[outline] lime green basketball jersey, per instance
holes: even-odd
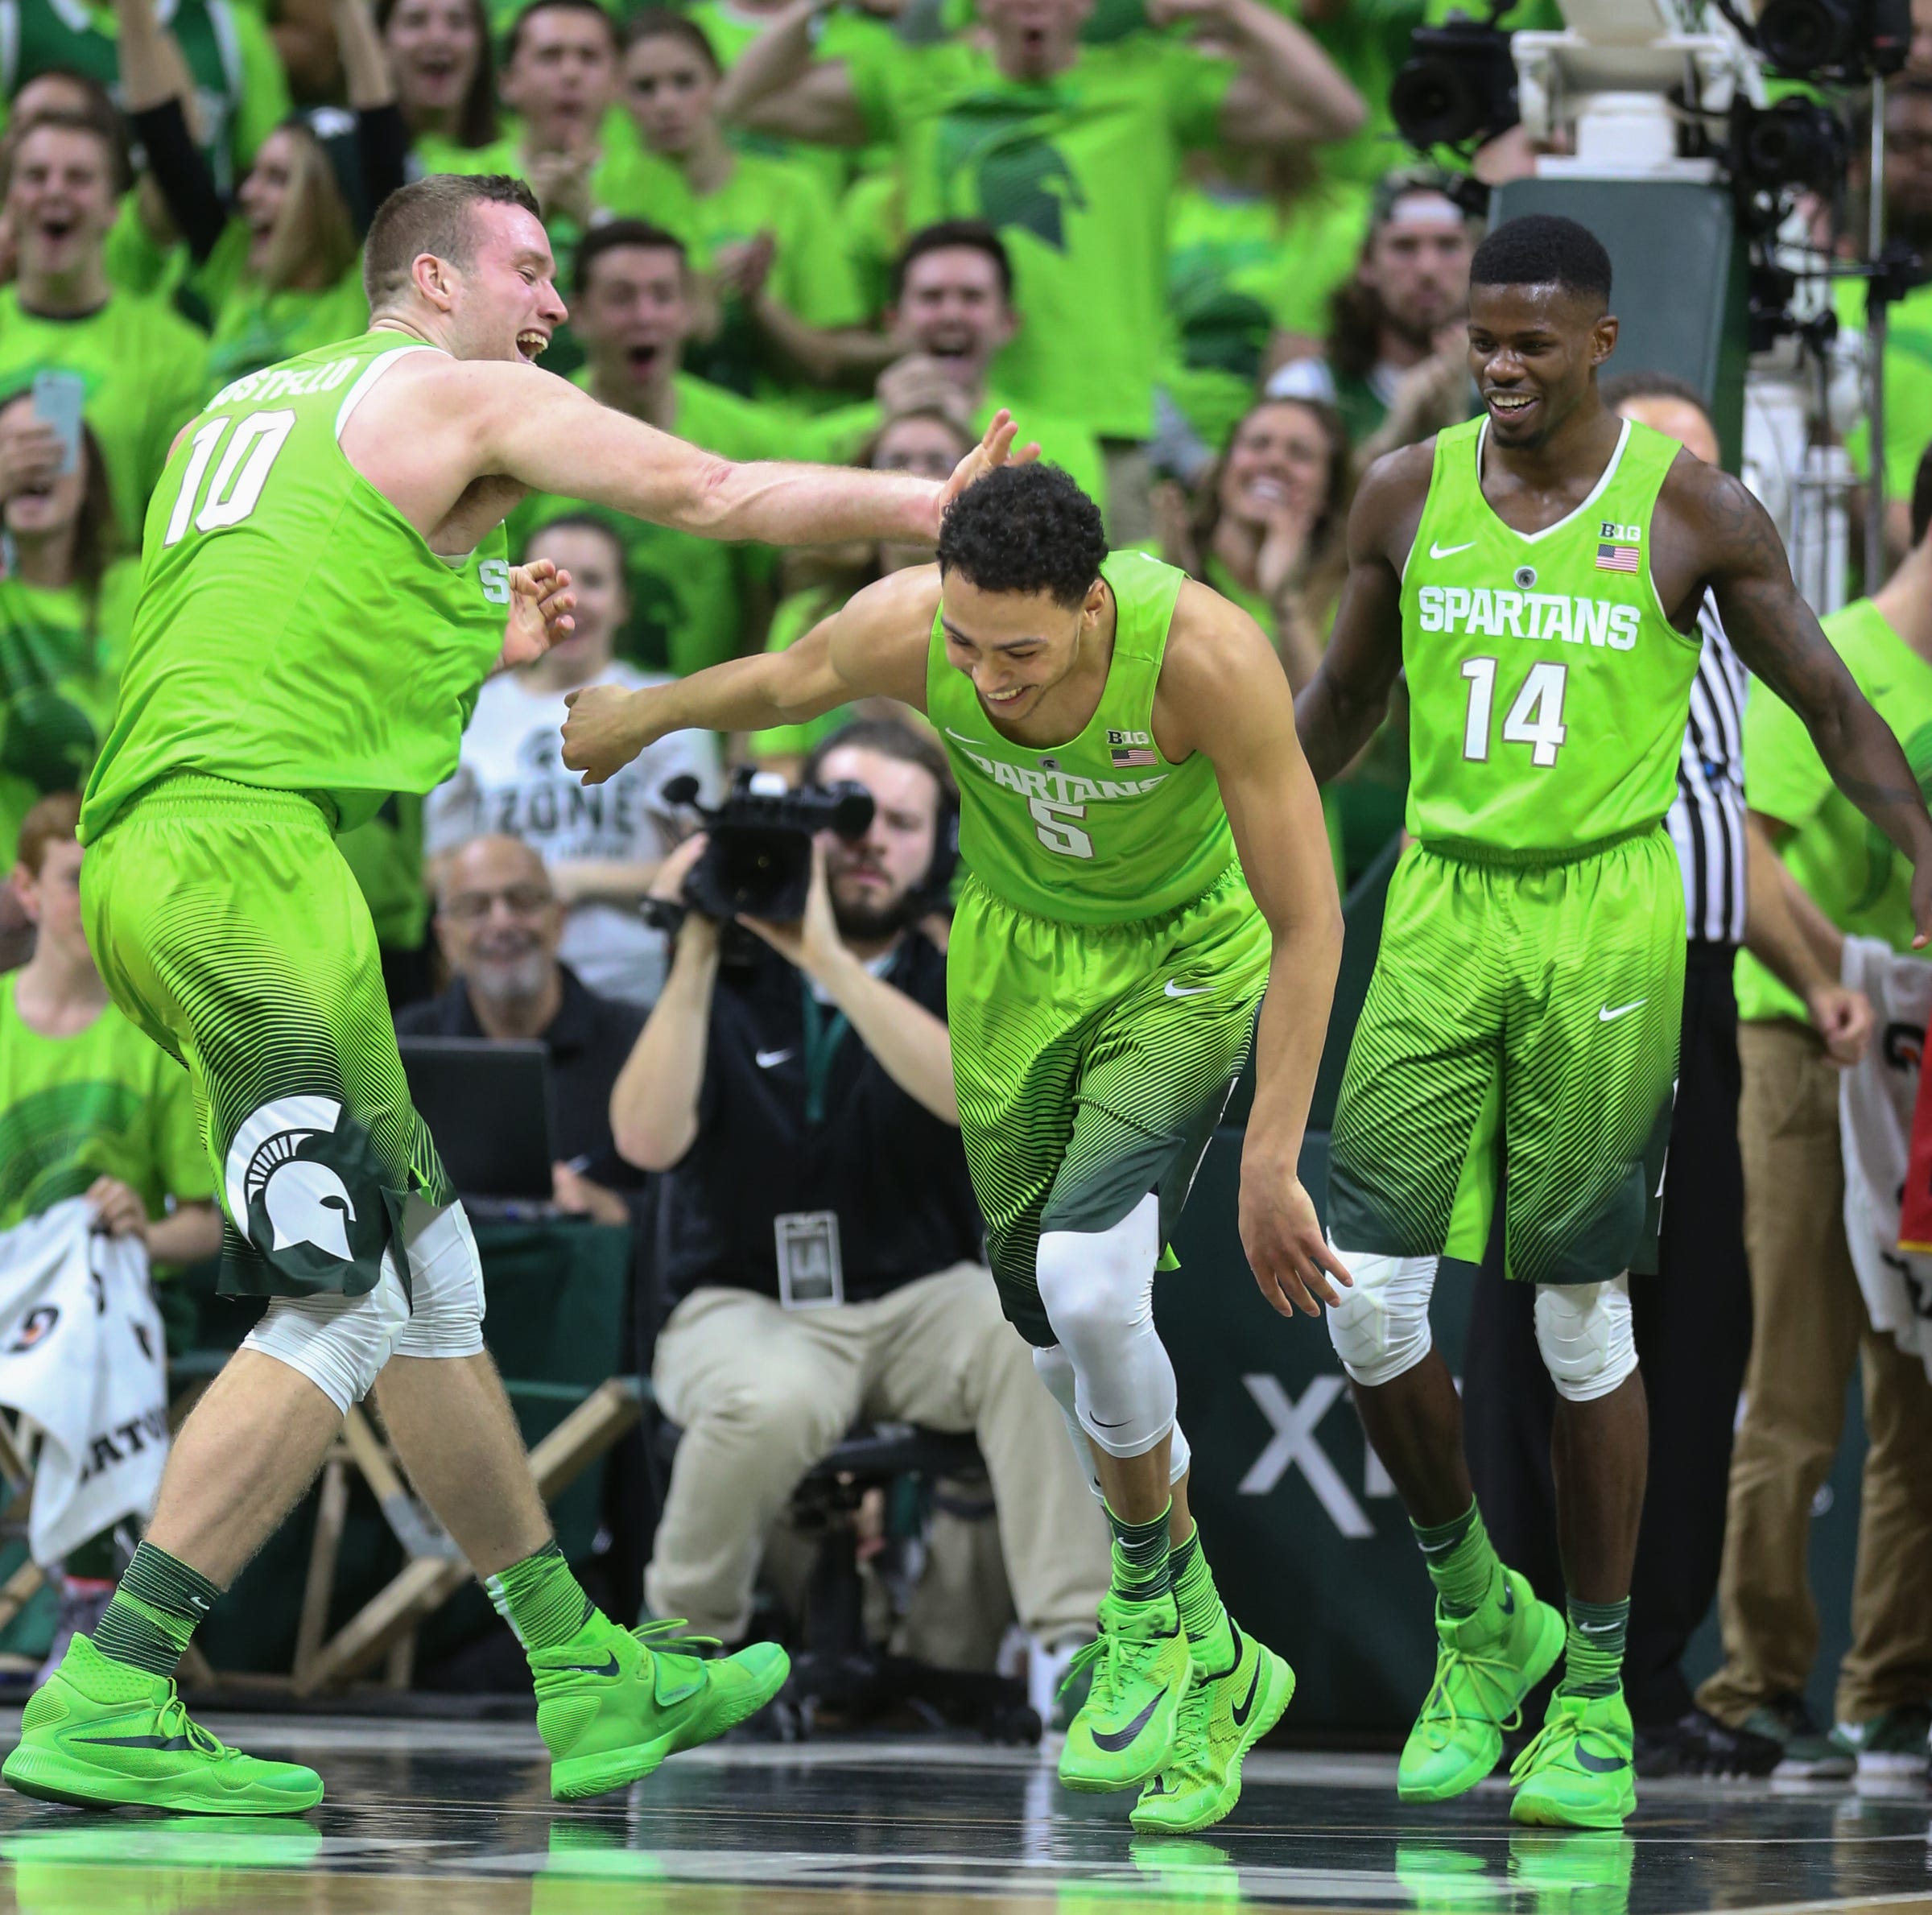
[[[1410,695],[1411,770],[1406,823],[1410,835],[1437,848],[1534,861],[1542,852],[1562,856],[1662,819],[1670,805],[1701,640],[1678,633],[1666,617],[1651,580],[1651,517],[1658,492],[1679,447],[1661,432],[1628,423],[1598,485],[1577,510],[1544,531],[1525,534],[1508,526],[1484,500],[1480,483],[1487,418],[1439,434],[1430,490],[1402,576],[1403,660]]]
[[[1177,766],[1162,758],[1151,733],[1154,698],[1183,573],[1136,551],[1111,553],[1100,570],[1116,600],[1117,624],[1105,687],[1092,720],[1067,744],[1037,748],[1013,743],[995,731],[968,676],[948,661],[942,625],[935,616],[929,651],[927,709],[947,748],[960,792],[962,861],[989,889],[1018,909],[1039,917],[1081,924],[1119,923],[1158,916],[1203,894],[1236,857],[1232,836],[1212,764],[1198,751]]]
[[[359,400],[401,353],[431,349],[390,330],[328,345],[237,381],[221,391],[180,440],[152,497],[145,527],[142,590],[113,727],[86,788],[80,836],[89,842],[134,794],[167,774],[191,771],[262,787],[327,794],[345,831],[372,815],[393,792],[426,792],[455,770],[461,732],[502,641],[511,587],[502,528],[464,559],[443,559],[341,452],[338,437]]]

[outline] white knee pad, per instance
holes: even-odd
[[[1036,1257],[1036,1279],[1043,1309],[1074,1372],[1075,1418],[1094,1443],[1110,1455],[1127,1458],[1147,1453],[1172,1429],[1177,1401],[1174,1369],[1153,1324],[1152,1288],[1159,1250],[1158,1199],[1151,1194],[1116,1226],[1100,1232],[1052,1231],[1042,1233]]]
[[[370,1291],[355,1299],[333,1294],[275,1298],[243,1345],[284,1363],[314,1383],[343,1412],[364,1398],[393,1353],[421,1357],[463,1357],[481,1351],[482,1285],[474,1240],[460,1204],[435,1207],[412,1196],[406,1205],[402,1242],[411,1273],[407,1294],[397,1270],[394,1244],[384,1252],[378,1281]]]
[[[1033,1348],[1035,1370],[1061,1409],[1080,1467],[1096,1497],[1104,1497],[1089,1443],[1076,1411],[1076,1384],[1071,1361],[1062,1345]],[[1170,1484],[1179,1483],[1188,1472],[1191,1462],[1191,1450],[1181,1426],[1176,1420],[1170,1430]]]
[[[1326,1316],[1331,1341],[1348,1375],[1355,1383],[1371,1386],[1387,1383],[1420,1364],[1432,1348],[1429,1305],[1439,1259],[1435,1255],[1402,1257],[1345,1250],[1331,1240],[1331,1246],[1354,1278],[1353,1288],[1337,1286],[1340,1301],[1327,1307]]]
[[[1571,1401],[1589,1401],[1606,1395],[1620,1385],[1637,1368],[1627,1274],[1603,1283],[1537,1286],[1534,1314],[1538,1344],[1547,1370],[1559,1394]]]

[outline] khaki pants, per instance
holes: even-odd
[[[718,1287],[697,1290],[674,1310],[657,1343],[653,1385],[667,1414],[683,1430],[644,1584],[647,1606],[655,1616],[687,1617],[695,1630],[734,1641],[745,1630],[765,1536],[807,1471],[834,1448],[862,1414],[975,1434],[993,1490],[1001,1548],[1020,1624],[1042,1641],[1091,1632],[1110,1569],[1105,1523],[1071,1447],[1059,1407],[1035,1374],[1029,1347],[1004,1320],[989,1272],[966,1263],[909,1283],[877,1301],[791,1311],[760,1294]]]
[[[1922,1361],[1872,1329],[1845,1245],[1836,1075],[1809,1029],[1778,1020],[1740,1026],[1743,1084],[1740,1122],[1755,1325],[1741,1421],[1734,1446],[1719,1600],[1727,1662],[1699,1691],[1703,1707],[1734,1725],[1762,1701],[1805,1690],[1817,1651],[1820,1627],[1806,1570],[1811,1503],[1829,1472],[1841,1435],[1845,1393],[1855,1359],[1860,1363],[1868,1436],[1852,1606],[1852,1643],[1839,1674],[1835,1716],[1855,1723],[1932,1696],[1932,1388]]]

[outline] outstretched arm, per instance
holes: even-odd
[[[1294,738],[1295,708],[1280,661],[1253,619],[1204,588],[1184,584],[1175,621],[1184,642],[1170,646],[1158,695],[1176,751],[1204,749],[1212,763],[1245,873],[1272,937],[1270,976],[1257,1030],[1257,1083],[1243,1153],[1239,1223],[1244,1248],[1265,1298],[1282,1314],[1317,1314],[1317,1302],[1337,1301],[1329,1276],[1351,1281],[1326,1242],[1311,1201],[1298,1181],[1298,1158],[1326,1033],[1342,941],[1341,912],[1318,791]]]
[[[939,592],[936,566],[900,571],[874,583],[786,650],[731,660],[668,683],[627,691],[605,685],[569,693],[562,757],[568,769],[583,772],[585,784],[601,784],[651,744],[677,730],[757,731],[802,723],[860,697],[884,695],[923,709],[926,661]]]
[[[1412,539],[1434,462],[1432,442],[1389,454],[1369,468],[1351,510],[1347,534],[1350,568],[1340,598],[1332,632],[1319,667],[1294,702],[1300,745],[1316,784],[1327,783],[1353,760],[1381,724],[1402,663],[1401,576],[1389,552],[1406,548],[1398,537],[1405,529]]]
[[[1917,948],[1932,937],[1932,819],[1897,739],[1865,698],[1795,588],[1781,539],[1768,514],[1738,478],[1680,456],[1666,485],[1707,559],[1704,580],[1715,596],[1725,629],[1740,657],[1802,720],[1837,786],[1913,862],[1912,902]]]

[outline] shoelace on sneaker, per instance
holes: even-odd
[[[1179,1705],[1174,1750],[1167,1773],[1192,1776],[1203,1774],[1208,1766],[1211,1703],[1212,1684],[1208,1681],[1191,1678]]]
[[[185,1736],[199,1753],[217,1761],[237,1756],[240,1752],[221,1743],[218,1739],[190,1718],[176,1689],[171,1682],[168,1698],[160,1708],[158,1719],[159,1731],[163,1737]]]
[[[1075,1685],[1079,1676],[1092,1670],[1088,1702],[1103,1715],[1116,1698],[1119,1642],[1112,1632],[1105,1631],[1075,1653],[1062,1678],[1056,1696],[1063,1698]]]
[[[1519,1672],[1515,1665],[1502,1658],[1473,1653],[1445,1645],[1439,1653],[1435,1678],[1424,1702],[1421,1719],[1432,1726],[1440,1722],[1447,1731],[1439,1748],[1465,1716],[1450,1688],[1450,1678],[1456,1670],[1489,1672],[1488,1678],[1505,1693]],[[1470,1714],[1466,1719],[1484,1723],[1508,1732],[1521,1726],[1522,1717],[1520,1702],[1506,1719],[1499,1719],[1481,1714]]]
[[[636,1627],[629,1632],[656,1657],[675,1663],[687,1661],[702,1665],[712,1659],[707,1654],[691,1653],[683,1646],[713,1650],[723,1648],[721,1639],[708,1636],[691,1634],[674,1635],[671,1632],[689,1630],[687,1619],[672,1618],[657,1620]]]
[[[1538,1734],[1523,1748],[1511,1765],[1511,1782],[1520,1783],[1533,1768],[1545,1761],[1560,1762],[1570,1754],[1583,1727],[1580,1716],[1566,1711],[1548,1719]]]

